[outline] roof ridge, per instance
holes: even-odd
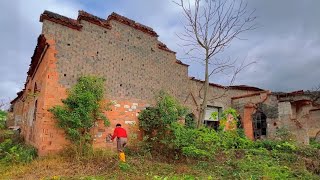
[[[46,10],[41,14],[40,18],[40,22],[43,22],[43,20],[47,20],[58,23],[65,26],[69,27],[73,29],[80,30],[82,27],[82,25],[76,20],[59,14]]]
[[[133,20],[126,17],[113,12],[109,15],[107,19],[104,19],[89,13],[83,10],[79,10],[77,19],[73,19],[53,12],[46,10],[41,14],[40,18],[40,22],[43,22],[45,19],[77,30],[81,30],[82,26],[80,23],[80,20],[85,20],[97,25],[110,29],[111,29],[110,21],[113,20],[117,21],[121,23],[141,31],[145,33],[155,37],[159,37],[159,35],[150,27],[139,23]]]
[[[121,15],[114,12],[113,12],[108,16],[107,20],[108,22],[112,20],[114,20],[126,25],[130,26],[134,28],[144,32],[145,33],[150,34],[152,36],[159,37],[159,36],[152,28],[145,25],[139,23],[133,20]]]
[[[111,29],[111,26],[108,21],[97,16],[91,14],[83,10],[79,10],[78,13],[77,21],[80,22],[81,20],[85,20],[92,23],[105,28],[110,29]]]

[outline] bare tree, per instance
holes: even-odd
[[[185,31],[184,33],[177,36],[185,42],[184,46],[188,48],[187,54],[203,63],[205,67],[205,79],[203,89],[202,103],[200,108],[197,125],[200,126],[204,119],[207,105],[208,97],[209,77],[213,74],[224,72],[228,69],[233,68],[234,70],[234,75],[231,81],[233,82],[235,77],[246,65],[242,64],[239,68],[235,66],[235,61],[228,60],[222,61],[216,56],[223,51],[228,46],[229,46],[233,39],[237,38],[239,39],[238,35],[244,32],[252,30],[256,28],[254,22],[256,18],[253,15],[254,11],[247,11],[247,4],[242,1],[244,0],[181,0],[178,2],[173,2],[182,8],[185,17],[187,21],[184,27]],[[198,54],[195,56],[191,56],[194,51]]]
[[[9,100],[1,99],[0,100],[0,110],[7,109],[10,103],[10,100],[8,99]]]
[[[3,101],[5,100],[0,100],[0,110],[7,104]]]

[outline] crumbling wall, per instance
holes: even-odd
[[[310,118],[308,118],[305,124],[308,126],[308,133],[310,137],[316,137],[316,136],[318,132],[320,136],[320,109],[316,109],[308,111],[310,112]]]
[[[267,136],[268,138],[272,138],[278,126],[278,118],[279,114],[278,111],[278,102],[276,96],[271,95],[269,92],[265,91],[265,92],[252,93],[254,94],[245,96],[247,95],[232,98],[232,107],[236,109],[239,113],[241,117],[242,124],[244,128],[245,133],[250,139],[254,139],[253,134],[253,124],[252,126],[253,119],[252,115],[257,111],[261,112],[266,115],[267,119],[266,118],[267,124]]]
[[[253,90],[245,90],[229,89],[226,87],[220,85],[212,84],[211,84],[208,89],[208,103],[207,101],[208,106],[210,106],[221,107],[223,111],[224,110],[230,107],[231,107],[231,98],[234,97],[246,95],[251,94],[257,92]],[[195,115],[198,116],[200,108],[200,104],[202,103],[203,97],[203,90],[204,82],[199,80],[193,79],[192,78],[189,82],[189,96],[188,96],[185,104],[191,109],[192,109]],[[240,107],[238,109],[242,108],[244,107]]]

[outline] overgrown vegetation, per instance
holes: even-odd
[[[312,140],[310,146],[302,146],[295,143],[288,130],[282,128],[277,131],[277,140],[270,140],[252,141],[247,139],[241,129],[228,131],[225,127],[217,130],[204,127],[197,129],[193,126],[193,117],[187,109],[179,104],[176,100],[162,91],[157,98],[156,105],[140,112],[140,128],[144,131],[145,139],[139,143],[131,143],[126,152],[127,156],[126,163],[119,162],[117,153],[105,150],[92,150],[82,155],[79,159],[75,160],[74,154],[76,146],[68,148],[61,154],[50,157],[40,158],[31,161],[34,157],[30,158],[31,151],[26,153],[25,146],[12,148],[18,145],[8,140],[0,144],[1,150],[6,149],[6,153],[0,153],[2,158],[0,162],[0,177],[7,179],[17,179],[21,178],[30,179],[89,179],[93,180],[100,179],[183,179],[293,179],[319,179],[320,173],[320,144]],[[227,109],[222,116],[222,120],[227,120],[227,114],[231,114],[237,123],[237,114],[233,109]],[[184,117],[187,124],[181,123]],[[3,154],[10,154],[4,158]],[[25,153],[17,154],[24,151]]]
[[[150,107],[140,113],[139,120],[144,123],[139,126],[147,133],[142,146],[143,153],[149,152],[152,158],[156,158],[160,156],[165,156],[167,160],[175,162],[185,161],[190,162],[202,162],[196,166],[202,166],[207,169],[207,172],[211,172],[210,177],[214,179],[215,175],[219,178],[224,177],[240,179],[262,179],[260,178],[283,179],[294,178],[317,179],[320,172],[320,151],[316,149],[317,145],[312,141],[312,146],[298,146],[294,141],[294,139],[288,130],[284,128],[280,128],[276,134],[276,140],[266,140],[254,142],[246,138],[242,129],[236,129],[238,122],[238,113],[233,109],[226,109],[220,118],[220,126],[217,131],[206,127],[196,128],[190,128],[190,120],[186,120],[187,127],[178,122],[178,120],[185,117],[188,111],[175,100],[166,93],[161,93],[157,98],[157,102],[154,107]],[[163,121],[163,119],[168,119],[168,114],[159,112],[168,112],[168,110],[175,110],[174,116],[169,116],[170,121]],[[213,112],[212,117],[214,120],[218,114]],[[229,114],[233,117],[233,121],[228,121]],[[174,176],[155,177],[165,179],[166,177],[175,178]],[[229,129],[225,128],[228,122]],[[191,179],[196,178],[190,175]]]
[[[5,124],[7,117],[7,112],[3,110],[0,109],[0,129],[4,129],[6,124]]]
[[[25,164],[30,162],[37,157],[37,154],[36,149],[31,146],[25,145],[23,139],[22,139],[17,131],[7,130],[8,129],[3,129],[1,130],[0,131],[0,163],[7,165],[10,164],[17,164],[21,163]]]
[[[96,121],[102,119],[107,127],[109,125],[109,121],[103,113],[106,110],[108,110],[108,105],[103,103],[104,90],[104,79],[99,77],[91,76],[86,76],[80,78],[75,86],[70,89],[67,99],[62,100],[63,104],[62,106],[56,106],[50,109],[58,123],[58,126],[64,129],[66,133],[68,138],[79,147],[80,153],[88,151],[91,146],[92,140],[90,130],[94,125]]]
[[[33,147],[25,145],[23,142],[16,142],[10,139],[6,139],[6,140],[0,143],[0,160],[1,162],[10,163],[28,163],[32,161],[37,155],[36,151]]]
[[[167,148],[172,138],[172,133],[170,132],[170,128],[173,124],[178,122],[178,120],[184,118],[184,116],[188,114],[187,108],[180,105],[177,100],[170,96],[162,90],[156,98],[156,105],[153,107],[148,107],[147,109],[140,112],[138,117],[139,121],[139,127],[143,130],[144,134],[144,148],[150,148],[151,151],[155,151],[160,150],[162,154],[164,153],[168,154],[172,153],[172,149]]]

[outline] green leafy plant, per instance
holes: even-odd
[[[99,77],[91,76],[84,76],[79,79],[76,85],[69,90],[68,98],[62,100],[63,104],[62,106],[59,105],[52,108],[48,111],[52,112],[55,118],[58,122],[58,126],[64,129],[66,133],[68,138],[73,142],[80,146],[80,149],[85,149],[92,144],[92,138],[90,130],[95,124],[96,120],[104,120],[104,124],[107,126],[110,124],[103,112],[108,110],[108,104],[103,104],[104,88],[104,79]]]
[[[232,108],[227,108],[229,109],[224,110],[220,118],[219,130],[225,130],[226,124],[228,119],[228,115],[231,115],[232,116],[234,120],[231,125],[232,127],[236,128],[238,121],[239,114],[238,114],[236,110]],[[210,119],[211,118],[212,119],[217,119],[218,115],[218,112],[213,112],[212,111]]]
[[[185,118],[185,126],[188,128],[196,128],[196,120],[195,116],[191,113],[190,113],[186,115]]]
[[[217,131],[205,127],[198,129],[194,129],[186,128],[179,124],[176,123],[171,125],[172,138],[172,142],[176,149],[180,149],[183,155],[190,157],[202,157],[211,158],[215,154],[220,151],[232,149],[244,149],[252,147],[253,142],[244,136],[241,130],[235,131]]]
[[[149,107],[139,113],[138,120],[139,118],[139,125],[142,130],[150,137],[159,137],[164,135],[165,134],[168,127],[171,123],[176,122],[180,119],[178,118],[183,118],[187,113],[187,109],[181,105],[180,105],[178,101],[168,94],[162,91],[161,91],[157,97],[156,98],[157,102],[155,106],[156,107]]]
[[[320,151],[320,142],[318,142],[314,139],[316,138],[311,138],[310,141],[310,146],[316,149],[319,149]]]
[[[4,129],[5,128],[5,124],[7,117],[7,112],[0,109],[0,129]]]
[[[275,134],[276,140],[281,141],[294,141],[296,139],[294,135],[287,129],[289,128],[283,127],[277,129]]]
[[[171,142],[170,129],[171,124],[177,122],[185,117],[188,113],[188,109],[184,107],[174,98],[167,93],[162,90],[156,97],[156,105],[153,107],[149,107],[139,113],[138,120],[139,118],[139,125],[140,129],[144,132],[145,138],[144,143],[147,147],[151,147],[151,150],[165,150],[162,153],[166,150],[171,151],[173,146],[169,143]],[[168,148],[161,148],[165,146]]]
[[[120,162],[119,165],[120,170],[124,171],[128,171],[130,169],[130,165],[127,163]]]
[[[36,149],[30,146],[25,145],[23,144],[15,143],[10,139],[6,139],[4,142],[0,143],[0,160],[5,162],[16,163],[26,163],[30,162],[37,156]]]

